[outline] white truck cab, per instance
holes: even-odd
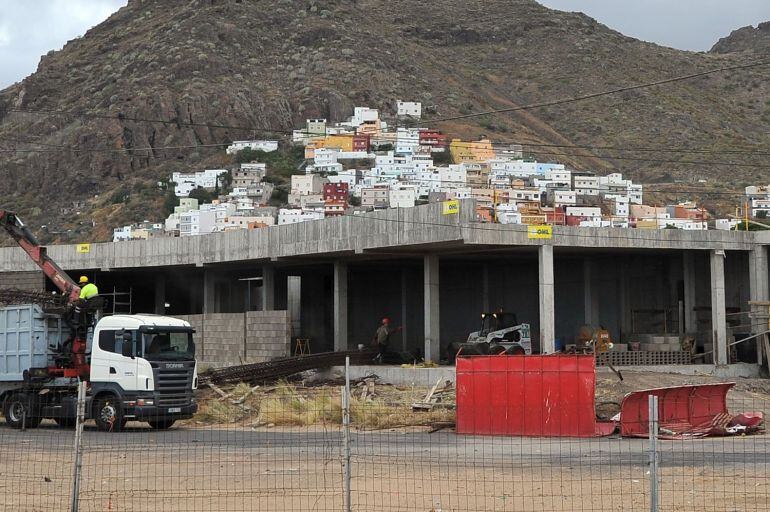
[[[170,317],[153,315],[115,315],[102,318],[94,328],[90,350],[90,383],[92,402],[92,414],[99,427],[105,430],[119,430],[129,420],[147,421],[155,428],[169,428],[176,420],[190,418],[198,410],[193,395],[198,382],[193,335],[194,331],[188,322]]]

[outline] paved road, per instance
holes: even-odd
[[[460,436],[448,431],[434,433],[390,431],[354,432],[351,436],[352,457],[419,461],[426,463],[451,461],[458,465],[471,464],[475,467],[579,466],[617,465],[645,466],[648,462],[647,440],[613,437],[593,439]],[[176,427],[164,432],[156,432],[140,426],[134,427],[130,427],[123,433],[102,433],[88,426],[83,433],[85,450],[134,452],[151,449],[154,453],[198,450],[246,453],[262,456],[276,451],[287,455],[294,453],[301,458],[324,457],[342,445],[341,431],[335,427],[329,428],[292,429],[210,428],[205,429]],[[747,437],[713,438],[679,441],[660,441],[662,465],[667,466],[694,466],[770,464],[770,436],[756,435]],[[27,446],[42,450],[59,450],[72,445],[73,431],[47,426],[20,432],[0,424],[0,455],[5,450]]]

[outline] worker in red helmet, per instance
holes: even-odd
[[[402,330],[402,327],[394,328],[390,327],[390,318],[385,317],[376,332],[373,341],[377,348],[377,354],[374,359],[376,363],[382,363],[388,351],[389,341],[390,335],[394,333]]]

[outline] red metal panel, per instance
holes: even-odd
[[[648,437],[648,396],[653,395],[658,396],[659,400],[658,408],[661,425],[678,425],[677,430],[685,430],[712,422],[717,416],[728,413],[726,398],[729,389],[733,387],[736,383],[720,383],[645,390],[631,393],[625,396],[621,405],[621,435],[635,437]]]
[[[544,436],[589,437],[597,435],[594,404],[595,360],[593,356],[573,355],[529,356],[482,356],[460,357],[457,361],[457,432],[463,434],[490,435]]]

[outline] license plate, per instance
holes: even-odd
[[[181,408],[179,407],[173,407],[175,408],[170,408],[168,409],[168,413],[181,413]]]

